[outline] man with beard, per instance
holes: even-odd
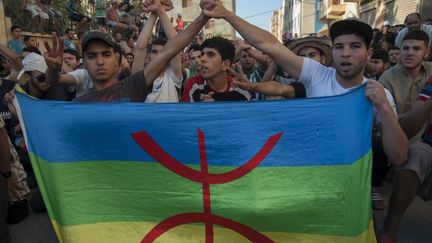
[[[431,47],[432,45],[432,26],[423,24],[422,23],[421,15],[418,13],[411,13],[406,16],[405,21],[405,28],[402,29],[398,34],[395,41],[395,46],[396,46],[402,49],[402,43],[406,34],[411,31],[416,30],[422,30],[427,33],[429,37],[429,41],[428,46]]]
[[[399,115],[400,114],[410,111],[411,107],[416,101],[419,93],[425,87],[427,78],[432,74],[432,63],[424,62],[424,59],[428,56],[430,51],[428,47],[429,39],[428,35],[424,32],[420,30],[413,30],[405,36],[402,44],[400,65],[398,64],[383,73],[379,80],[383,84],[386,89],[388,89],[393,96],[396,104],[396,109]]]
[[[376,49],[372,51],[374,52],[373,53],[369,62],[367,70],[367,77],[376,80],[378,80],[383,73],[389,68],[389,57],[388,52],[382,49]]]
[[[335,22],[330,28],[330,36],[333,43],[332,55],[334,67],[326,67],[319,63],[307,58],[299,57],[280,43],[273,35],[259,28],[248,23],[225,8],[220,1],[212,0],[202,0],[200,4],[205,16],[216,18],[222,18],[229,22],[244,38],[250,44],[268,55],[289,74],[304,85],[308,97],[317,97],[339,95],[354,89],[366,82],[366,95],[374,106],[375,122],[381,129],[384,150],[392,163],[399,165],[406,161],[408,145],[407,139],[399,125],[396,114],[392,105],[394,103],[390,93],[378,82],[373,80],[368,80],[363,76],[366,63],[371,55],[370,45],[372,38],[372,30],[370,26],[360,21],[353,19],[349,19]]]

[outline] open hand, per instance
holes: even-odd
[[[52,48],[49,44],[48,41],[44,41],[44,42],[47,52],[44,53],[44,56],[47,66],[54,69],[60,70],[62,66],[63,62],[64,41],[65,40],[57,38],[57,33],[53,32],[52,37]]]

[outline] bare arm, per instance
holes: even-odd
[[[60,78],[60,73],[63,63],[63,57],[64,43],[63,39],[58,39],[56,33],[54,32],[52,36],[52,47],[47,41],[43,41],[47,51],[44,54],[45,61],[48,67],[46,73],[46,77],[48,81],[51,85],[56,84],[65,84],[59,82]]]
[[[428,99],[427,101],[417,101],[409,112],[404,114],[400,116],[399,121],[400,125],[405,133],[409,139],[415,136],[423,127],[428,120],[432,111],[432,99]]]
[[[153,13],[151,13],[145,25],[142,29],[137,41],[137,45],[134,51],[134,59],[132,69],[132,73],[135,73],[143,69],[144,67],[147,55],[147,47],[149,43],[150,38],[157,19],[157,15]]]
[[[223,18],[229,22],[241,35],[248,43],[267,54],[279,65],[295,79],[299,79],[303,65],[303,58],[296,55],[294,53],[284,46],[270,33],[250,24],[225,8],[220,1],[210,0],[202,0],[200,5],[205,15],[209,17],[219,18]]]
[[[166,44],[159,55],[150,63],[144,68],[144,76],[148,85],[151,85],[156,78],[175,55],[178,55],[179,52],[187,46],[192,39],[207,22],[209,17],[206,17],[202,14],[200,14],[186,29],[177,35]]]
[[[366,87],[366,95],[372,102],[375,108],[379,114],[381,119],[380,128],[382,139],[384,151],[387,157],[390,162],[396,165],[400,165],[404,163],[407,159],[408,155],[408,140],[405,134],[399,124],[397,117],[386,96],[383,86],[378,82],[373,80],[369,80]]]
[[[23,66],[21,62],[18,57],[14,51],[8,48],[8,47],[1,44],[0,45],[0,52],[2,53],[7,57],[8,57],[11,62],[12,65],[14,70],[18,71],[22,70]]]
[[[161,22],[161,24],[166,35],[168,39],[169,40],[173,38],[177,33],[173,26],[172,25],[166,13],[165,7],[161,7],[157,13]],[[181,78],[182,76],[182,68],[181,55],[180,53],[177,55],[171,60],[170,65],[174,72],[177,77]]]

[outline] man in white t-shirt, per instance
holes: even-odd
[[[153,29],[158,18],[166,35],[169,40],[175,37],[177,34],[168,17],[166,12],[173,9],[173,4],[166,4],[161,7],[153,7],[147,8],[151,13],[138,38],[136,47],[134,51],[134,58],[132,70],[133,73],[138,71],[156,60],[167,42],[167,40],[162,38],[153,39],[150,44],[149,53],[147,52],[148,43],[152,35]],[[154,80],[151,92],[147,96],[145,102],[150,103],[180,102],[178,92],[181,88],[182,82],[182,70],[181,55],[176,55],[169,63],[168,65],[164,66],[164,71]],[[143,6],[148,7],[150,2],[146,2]]]
[[[390,94],[384,91],[383,85],[374,80],[368,80],[363,76],[366,62],[370,59],[372,52],[370,45],[372,38],[372,30],[370,26],[357,20],[351,19],[335,22],[330,29],[330,36],[333,43],[332,55],[334,67],[326,67],[319,63],[307,58],[300,57],[285,47],[270,33],[250,24],[225,8],[221,2],[216,0],[202,0],[200,4],[205,16],[215,18],[222,18],[229,22],[242,36],[251,45],[267,54],[288,73],[304,85],[308,97],[334,96],[345,93],[367,82],[366,89],[366,95],[373,104],[376,112],[379,116],[376,120],[379,124],[384,150],[390,162],[397,165],[403,164],[407,159],[408,144],[406,136],[400,127],[394,108],[394,102]]]

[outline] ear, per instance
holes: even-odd
[[[326,62],[326,56],[325,55],[321,55],[321,56],[320,60],[322,65],[324,65]]]
[[[371,48],[370,47],[367,51],[367,61],[369,62],[373,53],[373,49]]]
[[[386,71],[390,66],[390,63],[386,63],[384,65]]]
[[[222,69],[223,71],[227,71],[229,70],[232,63],[231,61],[227,59],[228,60],[223,60],[222,63]]]
[[[429,57],[431,50],[430,48],[427,48],[425,54],[424,60],[427,60]]]

